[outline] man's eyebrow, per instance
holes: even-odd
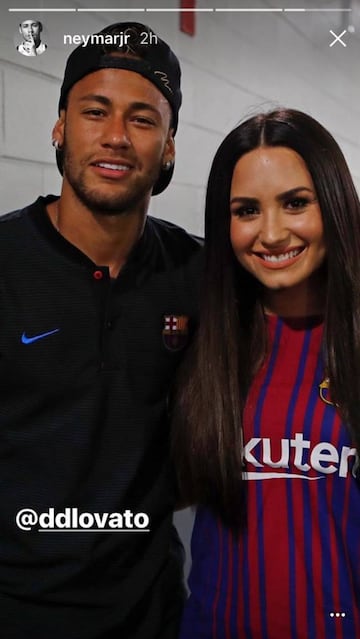
[[[80,102],[91,101],[95,101],[105,105],[108,106],[111,104],[111,100],[105,96],[100,94],[87,94],[79,99]]]
[[[135,102],[131,103],[130,108],[133,110],[147,110],[151,111],[156,114],[159,114],[159,110],[153,105],[149,103],[145,102],[137,101],[139,102]]]
[[[101,94],[88,94],[80,98],[80,102],[96,101],[106,106],[110,106],[112,102],[109,98]],[[155,114],[159,115],[159,110],[151,104],[146,102],[136,101],[138,102],[133,102],[128,105],[128,110],[144,110],[151,111]]]

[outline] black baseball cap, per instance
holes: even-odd
[[[181,73],[179,61],[168,45],[147,26],[136,22],[124,22],[110,25],[98,33],[91,36],[85,46],[80,44],[70,55],[67,62],[59,100],[59,111],[66,107],[67,96],[73,85],[87,75],[100,69],[113,68],[130,70],[140,74],[154,84],[169,102],[172,112],[172,127],[175,135],[178,124],[178,113],[182,100],[180,85]],[[158,180],[153,188],[152,195],[160,193],[167,187],[172,178],[174,166],[167,170],[161,170]],[[56,155],[57,165],[62,175],[62,150],[57,150]]]

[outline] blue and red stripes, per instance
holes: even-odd
[[[244,417],[244,434],[248,497],[248,527],[239,539],[208,511],[199,508],[193,535],[193,566],[190,581],[192,593],[185,612],[181,639],[353,639],[360,636],[360,485],[350,474],[355,458],[349,437],[334,406],[325,403],[320,397],[319,386],[324,377],[321,358],[322,326],[316,322],[306,326],[292,325],[276,318],[269,318],[271,351],[267,361],[259,372],[250,390]]]

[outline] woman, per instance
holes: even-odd
[[[183,619],[181,639],[354,639],[360,636],[360,484],[358,475],[360,430],[360,205],[346,162],[336,142],[322,126],[306,114],[294,110],[280,109],[251,118],[232,131],[220,146],[213,163],[208,184],[205,227],[206,263],[200,326],[196,345],[182,374],[175,420],[174,449],[178,464],[180,485],[186,502],[199,504],[192,540],[193,565],[189,583],[191,591]]]

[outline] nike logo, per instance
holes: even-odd
[[[26,336],[25,332],[24,331],[21,337],[21,342],[24,344],[30,344],[39,340],[43,338],[51,335],[55,333],[59,332],[59,328],[40,334],[30,337]]]

